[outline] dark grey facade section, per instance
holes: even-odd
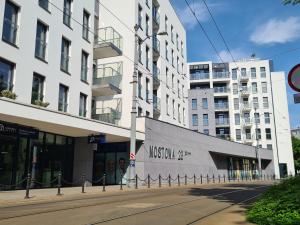
[[[209,135],[214,136],[216,136],[216,126],[214,102],[214,90],[212,89],[192,89],[194,90],[189,90],[189,119],[190,117],[189,124],[189,128],[192,130],[197,131],[201,133],[205,133],[204,132],[207,128],[209,132]],[[197,115],[198,119],[198,123],[199,124],[195,125],[193,119],[193,115]],[[204,120],[203,119],[204,115],[208,115],[208,119],[207,124],[204,124]],[[196,109],[193,101],[197,100],[197,104]],[[207,105],[203,105],[203,101],[207,101]],[[205,99],[207,100],[202,100]]]
[[[254,147],[233,142],[202,134],[194,131],[151,119],[145,118],[146,130],[146,139],[138,151],[136,157],[136,171],[138,176],[145,177],[149,174],[153,177],[158,177],[159,174],[166,178],[169,174],[173,177],[186,175],[190,176],[197,175],[197,176],[209,174],[210,176],[214,175],[228,175],[228,157],[234,157],[246,159],[253,162],[256,156]],[[260,155],[262,159],[263,169],[263,174],[274,175],[273,156],[272,150],[260,149]]]

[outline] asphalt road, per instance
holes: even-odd
[[[86,197],[56,202],[37,203],[20,206],[0,207],[0,225],[94,225],[98,224],[115,225],[125,224],[135,225],[139,224],[152,225],[177,225],[198,224],[210,217],[217,218],[219,214],[233,206],[245,207],[250,204],[270,186],[270,183],[240,184],[227,184],[207,186],[192,186],[157,190],[141,190],[134,192],[120,193],[110,194],[106,196],[100,196]]]

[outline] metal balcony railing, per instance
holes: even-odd
[[[154,86],[159,86],[160,84],[160,69],[156,66],[158,65],[153,64],[153,82]]]
[[[223,102],[219,103],[215,103],[215,109],[218,110],[228,109],[229,107],[229,106],[228,102]]]
[[[153,95],[153,106],[155,111],[160,113],[161,109],[161,107],[160,98],[155,95]]]
[[[109,43],[113,44],[116,47],[121,50],[123,46],[123,39],[121,35],[114,29],[111,27],[104,27],[106,28],[101,28],[97,30],[94,43],[95,45],[99,45]]]
[[[209,79],[209,75],[210,75],[209,73],[205,73],[197,72],[198,73],[194,73],[190,74],[190,80],[196,80]]]
[[[152,17],[153,15],[153,20],[158,27],[160,24],[160,14],[157,8],[155,7],[153,7],[153,11],[152,9],[153,13]]]
[[[250,78],[250,74],[249,71],[245,71],[244,73],[242,70],[240,78],[242,80],[248,80]]]
[[[230,134],[216,134],[216,137],[227,140],[230,140]]]
[[[160,42],[157,37],[158,36],[153,36],[153,50],[159,54],[160,52]]]
[[[222,119],[216,118],[216,125],[229,125],[230,123],[230,122],[229,118],[224,118]]]
[[[230,75],[229,71],[225,71],[221,72],[213,72],[213,78],[216,79],[229,78],[230,76]]]
[[[115,109],[108,107],[106,108],[95,108],[93,109],[92,118],[93,119],[108,123],[115,124],[117,125],[119,120],[120,120],[121,116],[121,112]]]
[[[230,88],[226,87],[214,87],[214,93],[229,93],[230,92]]]

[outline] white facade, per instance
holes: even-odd
[[[288,109],[285,82],[285,77],[283,72],[273,72],[272,61],[264,60],[249,59],[241,61],[228,63],[198,62],[189,64],[190,89],[199,89],[214,88],[215,105],[209,107],[209,109],[215,112],[216,124],[216,136],[237,142],[272,150],[274,154],[275,171],[277,176],[279,175],[279,164],[286,165],[288,174],[294,174],[294,167],[292,151]],[[194,113],[191,110],[190,115]]]

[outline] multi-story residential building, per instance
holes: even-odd
[[[169,1],[162,0],[134,1],[104,0],[100,1],[46,0],[27,1],[21,0],[1,0],[0,5],[0,92],[0,184],[25,186],[21,181],[31,172],[34,179],[45,186],[51,186],[51,181],[61,171],[64,180],[78,180],[84,172],[89,180],[97,178],[107,172],[107,183],[119,183],[121,178],[117,172],[124,163],[128,166],[129,156],[130,118],[132,99],[132,83],[133,77],[135,40],[134,27],[139,26],[138,33],[140,40],[138,59],[138,116],[145,116],[183,127],[188,127],[187,100],[188,81],[185,74],[186,64],[186,33]],[[99,144],[87,144],[90,135],[100,135]],[[137,142],[145,140],[145,132],[137,131]],[[166,31],[168,35],[157,35]],[[126,173],[126,168],[122,168],[122,173]]]
[[[291,134],[292,136],[297,138],[300,139],[300,127],[293,129],[291,129]]]
[[[285,82],[285,76],[283,72],[274,72],[273,68],[272,61],[266,60],[249,59],[236,62],[224,63],[202,62],[190,63],[188,71],[190,78],[189,112],[191,120],[201,120],[201,117],[207,117],[207,114],[213,114],[215,118],[207,123],[215,127],[215,132],[216,136],[225,139],[262,148],[268,149],[273,152],[276,175],[294,174],[294,167],[291,140],[289,130],[290,130],[288,109]],[[196,111],[193,107],[195,101],[201,102],[205,98],[214,98],[214,104],[208,104],[209,108]],[[194,130],[198,128],[198,132],[207,133],[206,127],[198,126],[192,122],[189,127]],[[204,92],[208,93],[209,97],[202,94]]]

